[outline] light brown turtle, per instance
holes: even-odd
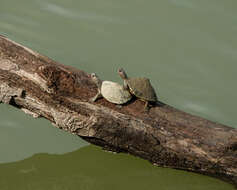
[[[131,94],[144,101],[145,101],[145,110],[148,110],[149,106],[148,108],[150,102],[157,102],[157,98],[156,93],[150,82],[151,81],[147,78],[142,77],[138,78],[128,78],[125,72],[121,67],[119,70],[118,68],[118,73],[120,76],[124,81],[124,89],[125,89],[129,90]]]
[[[132,97],[130,93],[126,90],[123,87],[123,86],[117,83],[110,81],[104,81],[100,80],[98,76],[94,73],[93,72],[90,76],[93,82],[97,85],[98,89],[97,89],[98,91],[96,95],[91,99],[91,101],[95,101],[100,98],[103,97],[108,101],[113,103],[116,104],[124,104],[129,101]]]

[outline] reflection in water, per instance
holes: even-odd
[[[74,190],[112,190],[130,189],[143,190],[149,188],[149,190],[179,190],[188,190],[193,189],[197,190],[210,189],[220,190],[233,189],[232,186],[216,179],[183,171],[160,168],[152,165],[146,161],[130,156],[123,154],[114,154],[102,151],[101,149],[95,146],[87,146],[74,152],[61,155],[37,154],[32,157],[19,162],[4,164],[0,164],[0,190],[37,190],[48,189],[63,190],[67,189]]]
[[[13,107],[5,104],[1,104],[0,107],[0,157],[0,163],[11,162],[24,159],[37,153],[47,152],[53,154],[62,154],[66,152],[70,152],[76,150],[81,147],[89,145],[88,143],[76,136],[58,129],[45,119],[36,119]]]

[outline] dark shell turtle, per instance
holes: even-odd
[[[124,70],[122,68],[118,70],[118,72],[120,76],[124,81],[124,88],[129,90],[131,94],[132,94],[138,98],[146,102],[145,107],[146,110],[148,107],[149,102],[157,102],[157,98],[156,93],[150,82],[151,81],[147,78],[141,77],[143,78],[128,78]]]

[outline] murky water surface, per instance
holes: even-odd
[[[73,66],[89,72],[96,72],[101,78],[121,82],[116,72],[118,67],[123,67],[130,76],[145,76],[150,78],[161,101],[165,102],[177,108],[233,127],[237,127],[236,110],[236,104],[237,90],[236,86],[237,56],[237,2],[233,0],[220,1],[192,0],[139,0],[135,1],[127,0],[68,1],[58,0],[0,0],[0,34],[5,35],[16,41],[64,64]],[[42,119],[34,119],[20,111],[5,105],[0,105],[0,178],[0,189],[83,189],[147,189],[173,190],[171,189],[232,190],[232,186],[216,179],[186,172],[155,167],[143,160],[122,154],[113,155],[87,143],[79,138],[54,128],[50,123]]]

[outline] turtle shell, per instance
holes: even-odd
[[[157,100],[156,92],[155,91],[151,84],[149,79],[147,78],[130,78],[126,81],[127,83],[131,93],[137,97],[143,100],[148,101],[156,102]]]
[[[114,82],[108,81],[103,81],[102,84],[101,89],[101,93],[104,98],[110,102],[117,104],[123,104],[129,101],[132,97],[130,93],[126,90],[119,84]]]

